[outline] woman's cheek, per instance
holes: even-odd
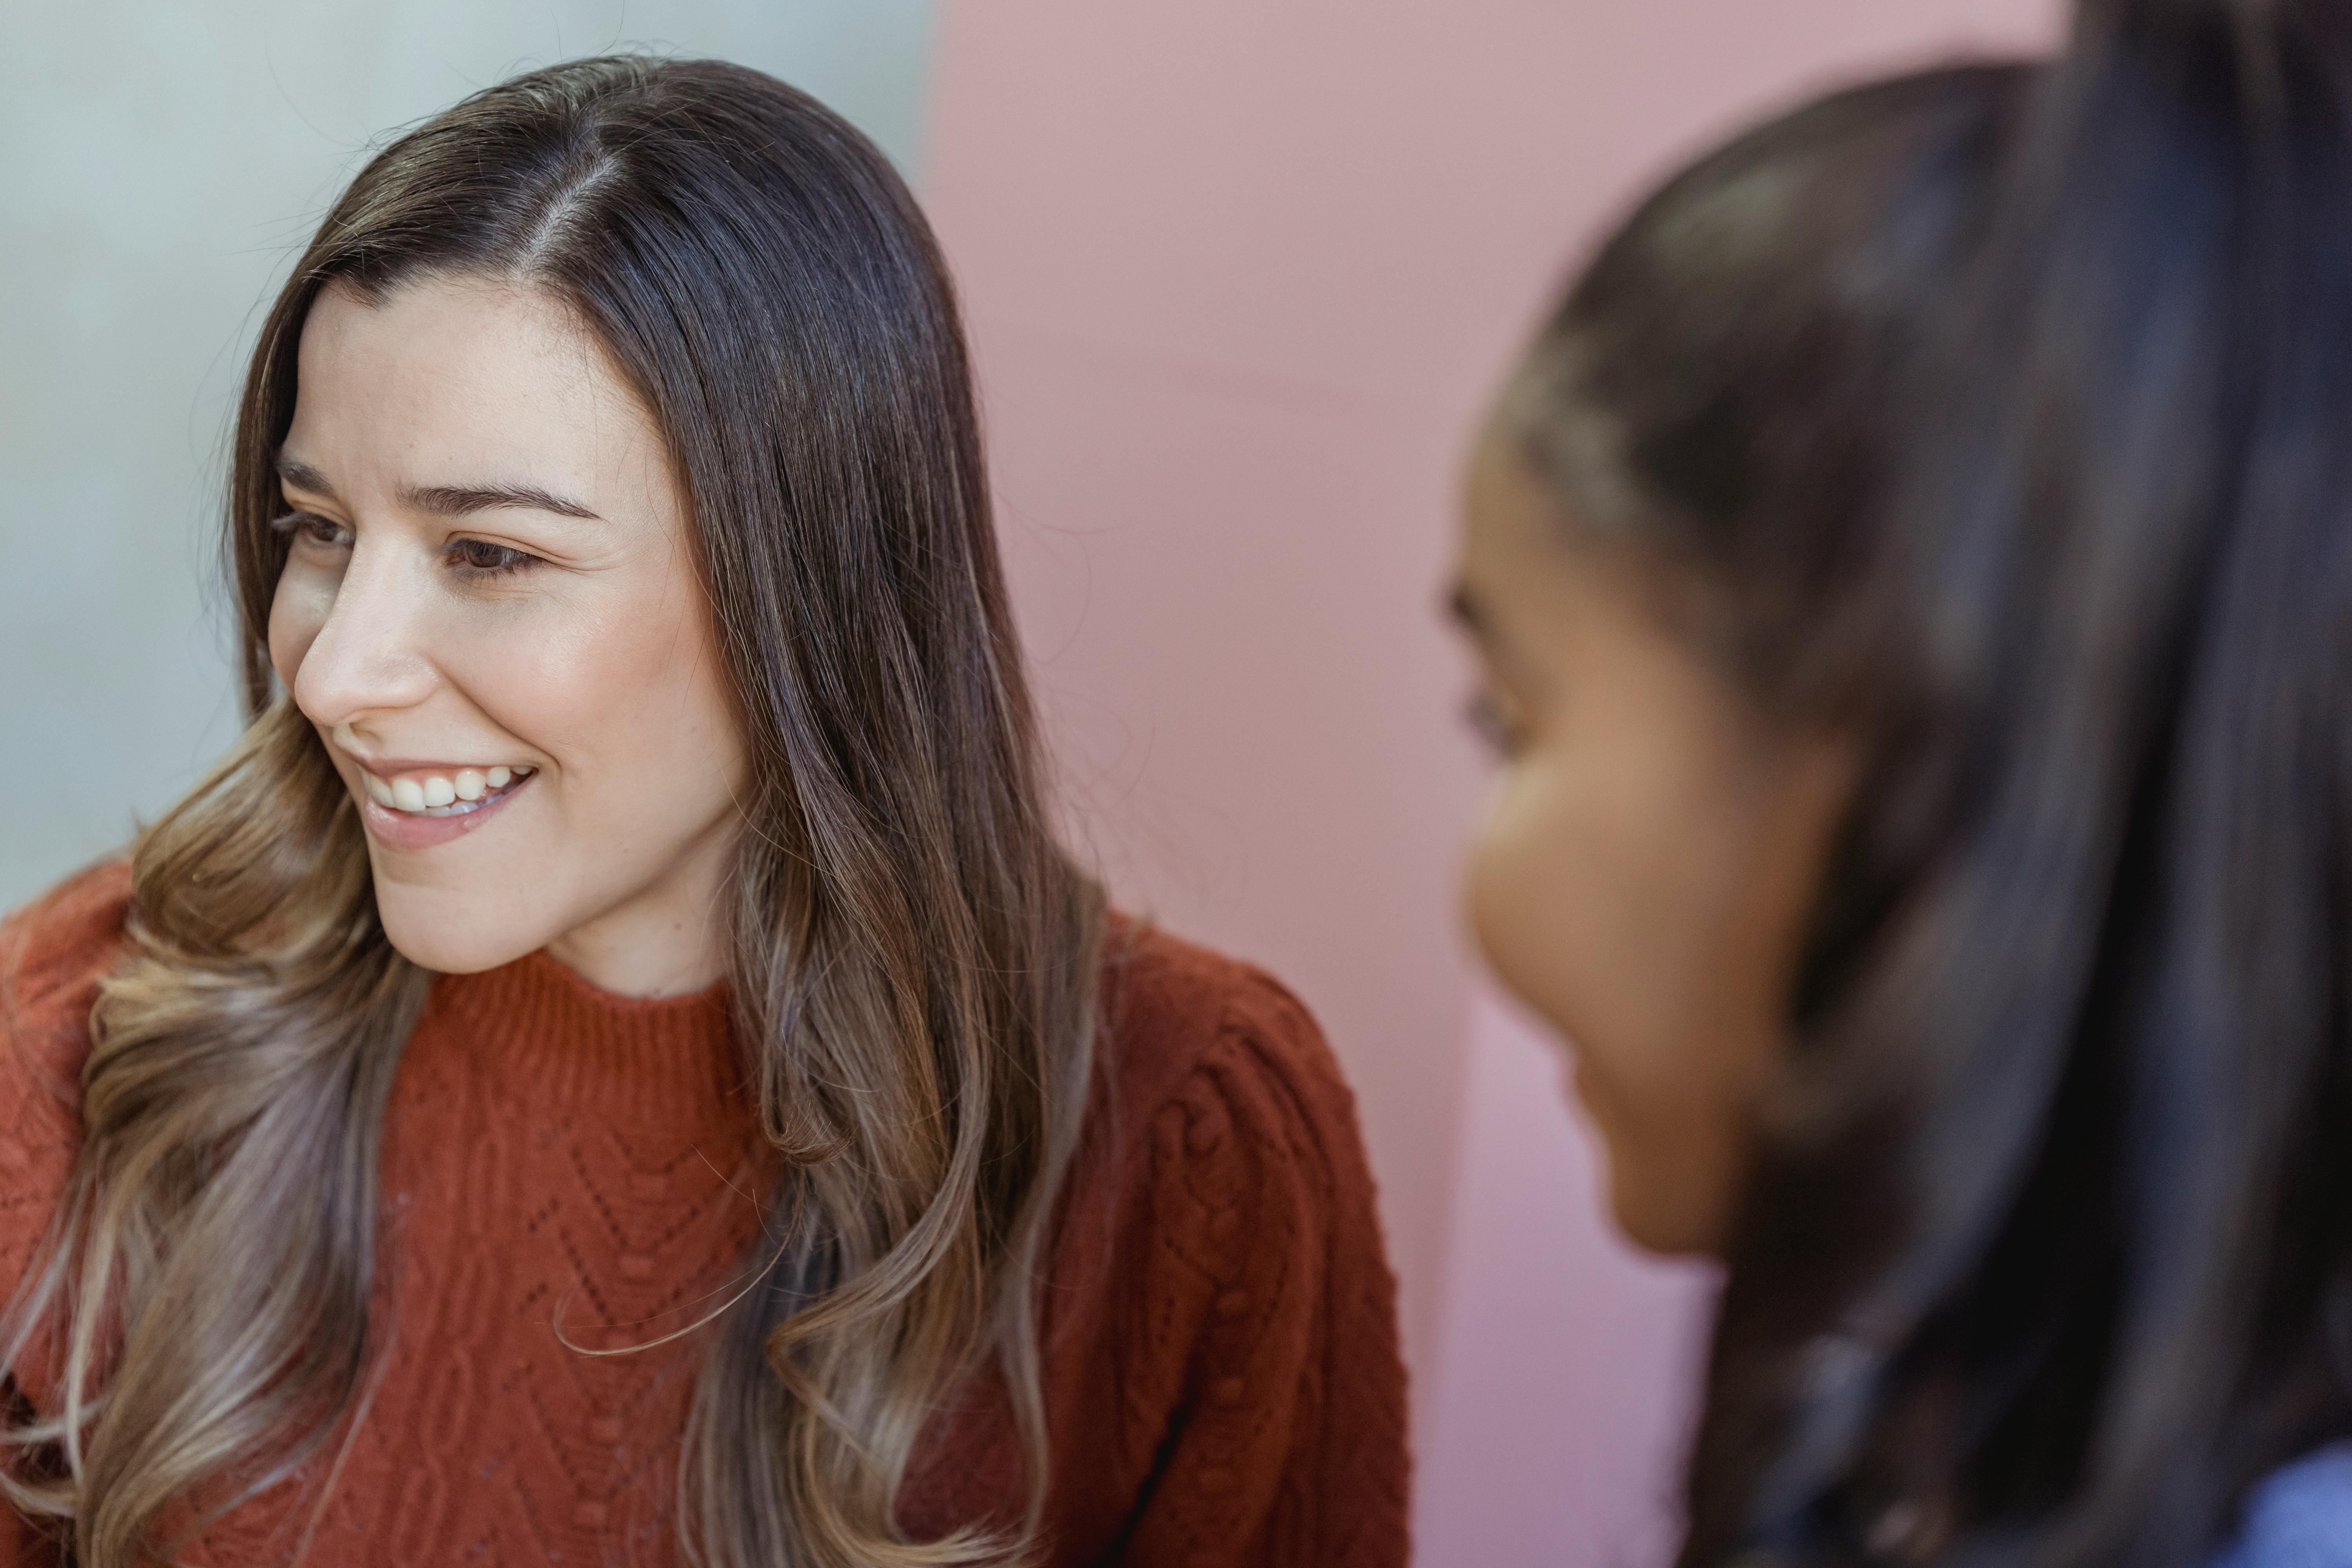
[[[1575,896],[1562,885],[1559,847],[1552,841],[1564,826],[1545,821],[1543,780],[1524,763],[1515,763],[1501,772],[1475,836],[1467,866],[1465,898],[1474,936],[1491,971],[1507,988],[1565,1037],[1576,1037],[1573,976],[1577,964],[1573,933],[1562,920],[1564,898]]]
[[[1625,830],[1600,801],[1535,763],[1523,762],[1505,773],[1477,832],[1468,858],[1465,894],[1474,933],[1491,970],[1503,984],[1557,1032],[1557,1046],[1574,1065],[1574,1091],[1609,1160],[1611,1199],[1621,1227],[1638,1243],[1663,1251],[1687,1250],[1691,1226],[1675,1210],[1683,1207],[1675,1172],[1681,1142],[1653,1125],[1662,1091],[1675,1110],[1671,1062],[1649,1060],[1641,995],[1646,978],[1633,931],[1640,922],[1640,900],[1618,879],[1622,858],[1608,843]]]

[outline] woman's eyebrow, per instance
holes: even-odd
[[[404,503],[438,516],[455,517],[497,509],[530,509],[592,521],[602,521],[591,508],[533,484],[495,483],[484,485],[408,487],[401,493]],[[272,460],[274,468],[283,482],[299,489],[338,500],[335,489],[320,470],[281,453]]]
[[[600,521],[598,514],[584,505],[533,485],[498,483],[484,485],[412,487],[403,489],[402,498],[405,503],[436,515],[452,517],[500,509],[537,510],[585,520]]]
[[[281,454],[273,458],[273,468],[284,484],[331,500],[339,500],[333,488],[321,472],[309,465]]]

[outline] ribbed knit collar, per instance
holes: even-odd
[[[611,1125],[691,1139],[745,1127],[755,1112],[731,1033],[724,985],[674,998],[636,999],[603,992],[542,951],[480,974],[440,976],[410,1047],[412,1057],[453,1048],[548,1111],[584,1111]]]

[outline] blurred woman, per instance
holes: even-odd
[[[1572,1041],[1576,1090],[1606,1147],[1616,1216],[1638,1243],[1728,1264],[1689,1484],[1685,1563],[2172,1564],[2352,1563],[2352,6],[2340,0],[2087,0],[2070,49],[2047,66],[1956,67],[1835,94],[1743,135],[1672,178],[1606,243],[1508,380],[1473,465],[1456,605],[1484,656],[1476,716],[1504,761],[1468,878],[1475,929],[1499,975]]]
[[[227,520],[251,727],[222,767],[131,848],[0,925],[0,1255],[12,1510],[0,1563],[458,1563],[1401,1564],[1404,1557],[1402,1391],[1387,1276],[1348,1095],[1311,1021],[1264,975],[1118,920],[1052,840],[1024,682],[998,563],[963,342],[940,257],[908,194],[871,144],[812,100],[751,70],[613,58],[535,72],[474,97],[390,145],[332,208],[264,324],[241,405]]]

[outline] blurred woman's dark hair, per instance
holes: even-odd
[[[1612,237],[1543,331],[1504,403],[1504,426],[1580,532],[1628,539],[1679,567],[1666,608],[1776,715],[1856,736],[1865,758],[1799,980],[1796,1058],[1761,1119],[1709,1370],[1683,1561],[2191,1563],[2211,1552],[2263,1474],[2352,1427],[2352,1102],[2346,1048],[2352,858],[2352,6],[2340,0],[2086,0],[2068,51],[2046,65],[1960,66],[1838,93],[1743,136],[1668,183]]]

